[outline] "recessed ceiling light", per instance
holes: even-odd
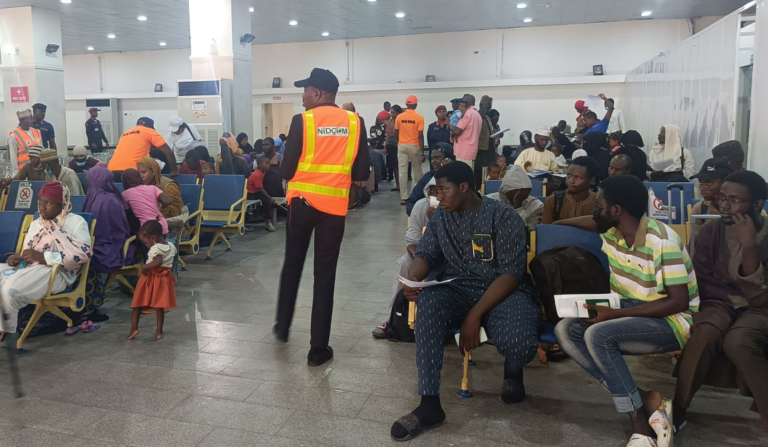
[[[294,20],[291,20],[289,23],[289,25],[293,26],[297,26],[298,25],[298,21]]]
[[[523,20],[525,23],[529,23],[532,22],[532,19],[530,18],[526,18]]]
[[[255,11],[254,7],[249,7],[249,12],[253,13]]]
[[[322,35],[323,37],[327,37],[331,34],[330,33],[326,31],[327,32],[323,32]],[[372,0],[374,1],[376,0]]]
[[[643,11],[641,14],[642,17],[647,17],[651,15],[652,13],[652,11]]]
[[[375,2],[378,0],[366,0],[369,2]]]
[[[61,0],[61,3],[68,4],[69,4],[73,1],[71,0]]]
[[[94,47],[93,46],[89,46],[88,45],[87,50],[92,51],[94,50]]]
[[[141,15],[136,18],[140,21],[147,21],[147,17],[142,15]]]
[[[116,38],[115,34],[109,34],[106,36],[110,39],[114,39]]]
[[[158,45],[162,46],[166,46],[167,44],[166,42],[162,41],[158,43],[160,44]]]
[[[518,3],[517,5],[517,9],[523,9],[527,7],[527,4],[523,3]]]
[[[394,15],[398,18],[402,18],[405,17],[405,13],[403,12],[399,12]]]

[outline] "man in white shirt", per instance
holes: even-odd
[[[535,146],[524,150],[516,159],[515,164],[522,167],[527,173],[536,170],[550,171],[555,173],[559,173],[560,169],[556,161],[556,156],[549,150],[547,150],[547,146],[550,141],[550,130],[542,126],[536,132],[534,136]]]
[[[177,164],[181,164],[185,159],[186,153],[190,150],[203,143],[199,143],[202,139],[195,127],[191,124],[185,123],[182,118],[178,116],[171,117],[169,129],[170,133],[166,141],[175,156]]]
[[[610,119],[608,129],[608,134],[620,131],[623,133],[627,131],[628,129],[625,123],[624,117],[622,111],[614,107],[613,112]],[[609,98],[608,100],[611,104],[615,106],[615,102],[613,98]]]
[[[56,150],[50,149],[46,149],[40,153],[40,161],[44,168],[47,181],[59,181],[68,187],[71,195],[85,195],[84,190],[78,176],[75,171],[65,166],[61,166]]]

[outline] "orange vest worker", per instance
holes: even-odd
[[[17,128],[13,131],[11,133],[15,138],[19,148],[17,155],[18,165],[19,169],[29,162],[29,148],[34,145],[38,145],[42,146],[42,139],[40,131],[32,127],[30,127],[33,137],[28,134],[21,128]]]
[[[351,170],[359,148],[360,119],[356,113],[333,107],[321,107],[302,113],[304,130],[303,141],[304,150],[299,161],[295,175],[288,184],[287,200],[289,204],[293,198],[301,197],[317,210],[333,215],[346,216],[349,202],[349,190],[352,181]]]

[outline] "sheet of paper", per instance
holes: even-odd
[[[528,173],[528,176],[534,178],[549,175],[547,174],[552,174],[552,171],[536,169],[535,169]]]
[[[481,344],[487,342],[488,338],[485,331],[483,327],[482,328],[481,326],[479,335],[480,341]],[[457,344],[457,346],[459,346],[460,334],[460,332],[455,334],[455,340]]]
[[[599,96],[595,95],[589,95],[585,101],[585,106],[590,110],[595,111],[604,110],[604,102]]]
[[[661,171],[671,166],[675,163],[676,159],[667,159],[662,161],[654,163],[653,166],[655,170]]]
[[[578,301],[582,304],[588,299],[607,299],[610,303],[610,307],[616,309],[620,308],[620,296],[617,294],[612,292],[607,294],[581,294],[559,295],[555,295],[555,302],[557,313],[560,318],[579,318],[579,314]]]
[[[491,135],[490,138],[495,138],[503,133],[509,132],[511,129],[508,127],[498,132]]]
[[[451,283],[455,278],[443,281],[438,281],[434,280],[432,281],[420,282],[412,281],[399,275],[398,276],[398,281],[407,286],[414,288],[423,288],[441,284]]]

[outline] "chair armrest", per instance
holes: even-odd
[[[61,264],[54,264],[52,267],[51,273],[49,277],[48,285],[45,297],[47,297],[51,295],[52,291],[52,289],[56,275]]]
[[[124,244],[123,255],[124,259],[126,257],[131,243],[132,243],[136,240],[136,236],[134,235],[127,239]]]
[[[186,223],[190,221],[194,218],[198,216],[202,215],[202,210],[198,210],[193,213],[190,214],[185,222]]]
[[[234,219],[235,208],[239,205],[243,205],[243,210],[242,208],[241,212],[245,213],[244,207],[244,203],[246,199],[247,198],[243,197],[235,202],[230,208],[227,224],[231,224]]]

